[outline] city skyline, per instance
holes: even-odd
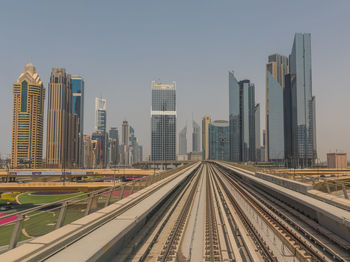
[[[93,115],[91,107],[94,97],[103,96],[116,101],[108,111],[116,113],[115,119],[110,119],[107,129],[111,126],[121,126],[122,119],[126,118],[133,122],[139,133],[140,143],[145,146],[145,156],[149,156],[150,150],[148,140],[150,136],[148,115],[150,96],[148,88],[152,79],[175,79],[178,84],[178,126],[180,127],[190,119],[189,112],[193,112],[197,123],[206,114],[210,114],[213,119],[227,119],[228,104],[225,99],[227,87],[226,71],[235,70],[241,79],[248,78],[256,85],[256,102],[261,104],[261,112],[264,112],[265,88],[265,66],[267,56],[273,53],[289,54],[295,32],[310,32],[312,36],[313,50],[313,92],[317,99],[317,145],[318,157],[325,160],[325,152],[336,150],[350,152],[350,145],[345,138],[350,128],[340,120],[346,117],[347,108],[345,98],[347,93],[345,75],[349,55],[342,46],[346,46],[350,40],[330,31],[330,27],[349,22],[343,11],[345,4],[336,4],[331,6],[320,3],[309,18],[302,18],[293,25],[268,35],[269,39],[263,38],[260,43],[228,47],[233,41],[230,37],[222,47],[228,57],[204,44],[197,53],[195,50],[194,39],[190,37],[190,45],[185,49],[183,54],[193,53],[187,61],[191,62],[182,69],[179,65],[180,58],[172,65],[160,67],[142,72],[144,59],[153,64],[173,59],[169,52],[174,45],[159,50],[165,57],[156,56],[154,61],[149,60],[147,55],[139,52],[149,50],[149,44],[137,51],[125,68],[117,64],[110,68],[103,66],[105,61],[110,62],[105,53],[96,59],[96,49],[90,49],[88,44],[83,44],[84,48],[90,51],[83,60],[85,65],[78,61],[85,51],[73,56],[71,51],[66,55],[62,55],[61,51],[56,52],[62,57],[49,54],[41,48],[37,49],[31,44],[21,50],[7,46],[13,42],[6,29],[2,29],[1,33],[7,40],[1,47],[18,52],[4,55],[0,64],[3,74],[0,78],[1,86],[9,91],[0,100],[5,121],[11,122],[11,89],[13,81],[31,56],[45,87],[48,88],[49,73],[52,67],[65,67],[67,71],[82,75],[85,81],[86,93],[84,133],[91,134],[93,127]],[[11,125],[1,132],[3,138],[0,142],[0,153],[10,154],[10,145]],[[224,17],[212,26],[207,32],[225,38],[223,32],[228,28],[223,23],[228,18]],[[340,19],[320,27],[317,17],[329,12],[333,15],[337,13]],[[240,30],[251,41],[259,36],[252,34],[258,30],[245,25]],[[191,28],[204,29],[207,23],[200,25],[188,20],[189,14],[185,11],[181,11]],[[207,54],[198,63],[212,60],[210,65],[195,69],[198,65],[195,61],[203,53]],[[127,101],[135,97],[135,110],[123,111]],[[145,26],[148,32],[154,25],[156,32],[162,28],[149,20]],[[127,74],[123,76],[126,71],[139,73],[137,79],[131,81]],[[43,19],[34,19],[34,23],[44,33],[46,26],[39,24]],[[112,71],[117,73],[117,79],[114,83],[106,74]],[[190,105],[198,90],[202,90],[199,101]],[[224,102],[218,107],[210,103],[211,99]],[[328,92],[330,85],[334,90],[334,96],[329,97]],[[44,137],[46,137],[46,120],[47,116],[45,111],[44,122]],[[264,114],[261,114],[261,129],[265,126]],[[312,4],[308,3],[302,13],[307,13]],[[177,37],[180,33],[172,27],[170,31]],[[193,76],[185,72],[190,68],[194,69]],[[213,16],[218,17],[218,8],[213,10]],[[98,12],[106,11],[105,7],[97,7]],[[52,21],[54,25],[59,24],[55,15]],[[220,32],[214,33],[213,28],[221,27]],[[104,69],[106,73],[96,70],[96,66]],[[165,5],[159,5],[158,10],[166,9]],[[174,20],[165,23],[174,27]],[[176,11],[181,5],[171,5]],[[197,36],[201,39],[207,34],[202,33]],[[59,50],[57,45],[54,49],[48,47],[50,51]],[[17,28],[17,21],[9,27]],[[67,50],[68,46],[62,45],[62,51]],[[233,6],[224,4],[220,6],[230,8]],[[84,27],[85,33],[89,36],[89,30]],[[72,50],[77,50],[77,46],[73,43]],[[328,53],[328,49],[333,49],[332,56]],[[247,56],[248,52],[254,52],[252,57]],[[109,37],[106,33],[102,32],[101,36]],[[273,31],[276,27],[272,25],[269,30]],[[129,61],[125,56],[120,61]],[[136,61],[141,62],[141,66],[135,65]],[[244,10],[248,5],[240,4]],[[72,9],[77,11],[77,6],[73,5]],[[125,78],[131,83],[125,85]],[[247,62],[241,63],[244,56]],[[48,8],[48,4],[39,8]],[[190,4],[189,11],[194,10]],[[234,31],[236,26],[229,29]],[[175,53],[181,52],[178,48]],[[278,4],[275,8],[282,7]],[[165,36],[170,37],[169,32]],[[337,128],[331,127],[337,124]],[[215,55],[216,59],[211,58]]]

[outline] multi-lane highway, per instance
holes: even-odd
[[[51,245],[38,247],[38,252],[44,248],[54,250],[37,257],[48,261],[64,261],[74,257],[74,261],[281,261],[350,261],[350,216],[349,212],[283,187],[269,183],[223,163],[209,162],[201,162],[156,182],[135,194],[131,199],[124,198],[125,203],[119,203],[115,212],[115,216],[111,216],[111,211],[104,213],[110,216],[104,223],[97,226],[87,234],[82,234],[55,248]],[[24,252],[24,248],[13,249],[13,254]],[[31,251],[27,257],[35,258],[35,252]],[[45,243],[44,237],[36,242]],[[56,236],[53,231],[48,239]],[[87,224],[92,224],[86,217]],[[102,208],[99,217],[104,212]],[[55,243],[59,243],[59,238]]]

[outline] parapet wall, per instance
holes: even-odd
[[[308,190],[312,190],[313,189],[313,185],[308,184],[279,177],[275,176],[276,175],[271,175],[259,172],[255,173],[256,178],[257,177],[273,183],[284,187],[295,191],[300,193],[307,194],[308,192]]]

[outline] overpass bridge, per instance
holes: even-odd
[[[18,169],[0,170],[0,177],[2,181],[14,181],[18,178],[30,178],[33,180],[41,180],[56,179],[64,176],[70,180],[74,180],[78,178],[87,177],[96,177],[113,176],[117,177],[138,176],[150,176],[155,174],[156,170],[148,170],[132,168],[124,168],[120,169],[68,169],[64,170],[60,169]]]
[[[177,167],[195,162],[196,161],[188,160],[165,160],[167,161],[161,160],[163,161],[147,161],[137,162],[132,165],[136,168],[147,169],[154,169],[152,168],[161,169],[166,169],[170,168]]]
[[[83,183],[71,182],[65,181],[67,182],[40,182],[18,183],[0,183],[0,192],[88,192],[95,191],[101,189],[115,186],[121,183],[105,182],[95,182]]]
[[[73,215],[72,206],[76,206],[77,199],[54,204],[56,209],[45,208],[49,214],[56,213],[52,228],[47,225],[47,220],[42,224],[46,231],[41,232],[30,232],[30,214],[17,214],[17,219],[0,227],[0,240],[12,222],[12,233],[0,257],[0,261],[70,261],[73,257],[75,261],[316,261],[350,261],[350,212],[345,208],[350,206],[350,201],[345,203],[344,208],[317,199],[309,192],[314,190],[311,185],[260,172],[249,171],[223,162],[203,162],[190,164],[167,173],[163,173],[148,177],[141,185],[128,183],[129,192],[126,196],[122,193],[116,198],[113,193],[114,188],[90,194],[76,210],[85,213],[73,219],[68,215]],[[21,228],[28,232],[29,238],[25,239],[21,238]],[[124,193],[125,185],[120,185],[119,191]]]

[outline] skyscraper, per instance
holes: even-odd
[[[11,159],[11,167],[16,168],[22,166],[34,168],[38,168],[42,166],[43,129],[44,105],[45,93],[45,89],[39,76],[36,72],[36,69],[32,63],[28,63],[24,68],[24,71],[13,85],[13,111],[12,134]]]
[[[110,165],[113,167],[119,164],[119,140],[118,129],[114,127],[111,127],[109,133],[109,141],[110,147],[109,145],[110,153]]]
[[[106,110],[106,99],[98,98],[96,98],[95,101],[95,129],[98,131],[106,132],[107,113]]]
[[[128,121],[124,120],[122,124],[122,144],[128,146],[129,146],[129,142],[130,130],[129,126]],[[133,129],[132,130],[133,132]]]
[[[255,129],[255,86],[249,80],[237,81],[233,72],[229,72],[229,102],[230,148],[230,161],[237,162],[255,161],[256,156]]]
[[[107,137],[105,132],[101,131],[96,131],[92,133],[92,138],[91,138],[94,144],[93,149],[93,156],[94,154],[93,161],[93,168],[105,168],[106,166],[106,141]]]
[[[187,155],[187,126],[186,126],[180,131],[179,136],[179,155]]]
[[[218,160],[229,161],[230,156],[229,153],[229,122],[224,120],[216,120],[218,121],[214,121],[209,124],[209,159],[212,160]]]
[[[131,126],[130,125],[129,132],[130,130],[129,141],[129,162],[131,166],[132,164],[140,161],[139,156],[139,145],[137,137],[135,135],[135,131],[133,127]]]
[[[98,154],[95,159],[96,161],[96,166],[100,168],[103,168],[107,166],[108,160],[107,151],[108,153],[108,136],[106,128],[107,126],[107,120],[106,99],[100,98],[96,97],[98,98],[95,98],[95,127],[96,131],[97,132],[93,133],[92,139],[97,141],[97,149]]]
[[[48,100],[47,123],[46,157],[47,167],[54,168],[72,168],[72,137],[72,96],[71,75],[67,73],[64,68],[53,68],[51,73],[49,85]]]
[[[260,104],[256,104],[254,111],[255,113],[255,150],[255,161],[261,161],[261,146],[260,131],[261,133],[260,126]]]
[[[84,162],[83,164],[84,168],[91,168],[93,167],[92,158],[92,143],[91,139],[89,135],[84,135],[83,137],[84,141],[83,148],[84,152],[83,157],[84,155]]]
[[[84,135],[84,81],[82,77],[77,75],[73,75],[71,78],[72,88],[72,114],[77,116],[76,117],[76,121],[73,120],[73,122],[77,122],[77,129],[78,133],[77,135],[78,141],[77,145],[78,143],[77,153],[78,157],[77,159],[73,159],[73,163],[76,162],[77,166],[78,167],[82,168],[84,160],[83,162],[84,156],[83,158],[84,149],[83,151]]]
[[[284,98],[285,76],[289,71],[289,62],[288,57],[277,54],[273,54],[268,57],[268,62],[266,65],[266,122],[267,140],[266,153],[269,161],[280,161],[285,158],[284,123]]]
[[[151,137],[151,160],[176,160],[176,85],[174,81],[173,84],[166,84],[156,83],[153,80],[152,85],[152,97],[151,120],[151,128],[152,132]]]
[[[209,156],[209,125],[211,121],[211,120],[210,116],[204,116],[202,120],[202,146],[203,160],[208,160]]]
[[[293,161],[299,166],[309,166],[313,164],[314,160],[317,156],[316,145],[316,126],[315,103],[315,98],[312,94],[312,81],[311,58],[311,34],[307,33],[296,33],[295,36],[291,54],[289,58],[290,64],[290,74],[289,78],[291,106],[292,148]]]
[[[200,152],[200,127],[198,123],[196,123],[193,119],[192,124],[193,128],[192,137],[192,152]]]
[[[129,126],[128,121],[124,120],[122,126],[122,151],[121,153],[122,157],[121,161],[123,165],[129,165],[129,142],[130,130]]]

